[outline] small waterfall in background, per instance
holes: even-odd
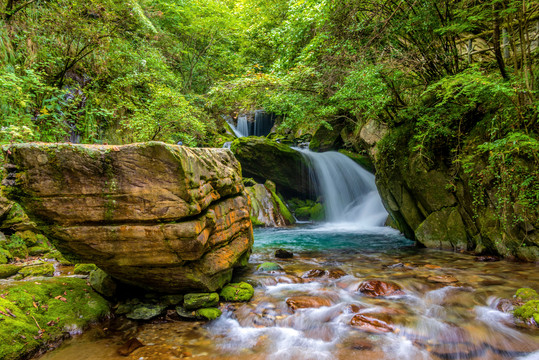
[[[374,175],[364,169],[345,155],[333,151],[321,153],[316,153],[308,150],[295,148],[311,163],[310,171],[311,177],[317,191],[317,195],[321,196],[325,207],[326,221],[331,223],[348,224],[352,227],[363,228],[383,226],[388,216],[376,187]]]
[[[272,113],[267,113],[263,110],[256,110],[254,113],[254,120],[249,121],[248,116],[244,115],[238,117],[236,126],[230,117],[227,121],[237,137],[256,136],[267,136],[271,131],[274,125],[275,121],[275,115]]]

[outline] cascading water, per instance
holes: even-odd
[[[296,148],[308,160],[311,165],[310,169],[311,177],[318,194],[322,196],[322,200],[325,206],[326,220],[332,223],[346,223],[359,228],[382,226],[387,218],[388,214],[383,205],[375,184],[375,179],[373,175],[346,156],[340,153],[331,151],[322,153],[316,153],[308,150]]]
[[[256,110],[254,114],[254,121],[249,121],[248,117],[244,115],[238,117],[237,124],[235,126],[231,119],[227,121],[231,127],[237,137],[256,136],[265,136],[270,133],[275,121],[275,115],[271,113],[267,113],[263,110]]]

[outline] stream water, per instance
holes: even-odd
[[[353,231],[339,231],[336,226],[302,226],[289,229],[255,229],[255,244],[249,268],[238,277],[255,285],[255,297],[248,303],[222,304],[223,317],[208,323],[178,321],[164,318],[138,326],[106,324],[64,343],[60,348],[43,356],[42,360],[77,359],[127,359],[116,354],[128,337],[136,336],[145,346],[128,355],[128,359],[176,359],[180,358],[213,359],[465,359],[539,359],[539,331],[517,326],[510,315],[497,310],[501,298],[511,298],[516,289],[523,287],[539,288],[539,277],[536,265],[510,262],[479,262],[471,255],[416,248],[412,243],[393,230],[381,227]],[[402,287],[404,294],[380,298],[370,298],[357,291],[359,284],[366,279],[393,281]],[[385,333],[368,332],[350,325],[350,321],[356,313],[379,319],[389,325],[393,331]],[[296,295],[327,299],[327,306],[292,310],[285,301]],[[269,273],[257,272],[255,265],[272,260],[282,266],[282,270]],[[306,278],[305,273],[314,269],[327,269],[344,276],[336,278],[326,276]],[[275,259],[274,252],[278,247],[294,252],[293,259]],[[436,282],[436,275],[443,279],[447,274],[459,280],[451,284]]]

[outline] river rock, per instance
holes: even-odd
[[[350,321],[350,325],[354,327],[367,332],[376,333],[386,333],[394,331],[393,327],[387,323],[379,319],[372,317],[360,314],[356,314]]]
[[[283,269],[282,268],[279,264],[271,262],[266,262],[257,266],[257,271],[262,272],[269,272],[280,271]]]
[[[331,279],[338,279],[342,277],[347,275],[343,270],[336,268],[332,269],[313,269],[308,271],[301,276],[303,278],[319,278],[323,277]]]
[[[125,283],[164,293],[185,292],[192,290],[214,291],[231,280],[233,268],[247,264],[253,239],[251,222],[249,216],[250,205],[241,181],[240,166],[228,149],[191,148],[154,142],[119,146],[58,144],[11,144],[6,156],[10,171],[4,182],[7,197],[17,201],[61,252],[81,262],[93,263],[115,278]]]
[[[314,296],[295,296],[287,299],[286,302],[290,309],[293,311],[304,308],[317,308],[325,306],[331,306],[332,304],[330,300],[325,298]]]
[[[294,254],[291,252],[284,249],[277,249],[275,252],[275,257],[277,258],[286,259],[293,258]]]
[[[458,279],[450,275],[432,275],[434,276],[429,276],[427,279],[428,281],[436,283],[453,283],[458,282]]]
[[[362,293],[363,295],[371,297],[386,296],[399,295],[403,295],[404,293],[399,285],[391,282],[386,282],[378,280],[369,280],[361,283],[358,288],[358,291]]]

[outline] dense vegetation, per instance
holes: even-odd
[[[471,186],[481,190],[485,182],[498,181],[498,204],[502,213],[515,201],[529,210],[539,207],[538,166],[522,166],[522,162],[538,164],[538,38],[539,4],[524,0],[421,0],[417,1],[381,0],[273,0],[134,0],[123,2],[108,0],[0,0],[0,109],[1,141],[64,141],[121,143],[146,140],[181,141],[186,145],[219,146],[224,139],[220,132],[221,114],[236,116],[239,112],[262,107],[279,115],[281,132],[313,131],[321,125],[330,128],[336,122],[344,122],[353,134],[370,120],[385,124],[390,130],[379,149],[404,146],[428,163],[443,162],[457,174],[469,174]],[[352,135],[344,146],[359,152]],[[517,220],[525,220],[526,212],[510,213]],[[384,166],[391,166],[392,157],[387,154]]]

